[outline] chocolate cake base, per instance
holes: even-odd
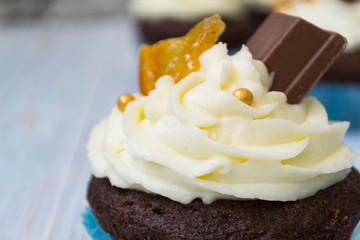
[[[353,231],[360,219],[360,175],[354,168],[345,180],[317,193],[312,197],[292,202],[264,201],[259,200],[251,201],[218,200],[209,205],[205,205],[198,199],[186,205],[173,201],[161,196],[133,190],[122,189],[112,186],[106,178],[101,179],[93,177],[90,182],[88,192],[88,199],[93,213],[104,230],[110,233],[114,239],[257,239],[261,240],[268,239],[286,240],[297,239],[323,239],[340,240]]]
[[[323,78],[328,81],[345,82],[352,82],[359,83],[360,85],[360,50],[356,50],[358,51],[350,52],[346,52],[340,55],[338,59],[334,62],[326,73]]]
[[[185,35],[195,24],[202,20],[202,18],[198,18],[200,19],[186,20],[169,19],[153,20],[145,20],[139,19],[137,22],[137,27],[142,38],[149,43],[153,43],[167,38],[178,37]],[[222,18],[226,25],[226,28],[224,32],[221,36],[219,40],[226,43],[230,49],[236,48],[241,46],[247,39],[256,27],[257,23],[252,16],[244,16],[243,18],[235,19]]]

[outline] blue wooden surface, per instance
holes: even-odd
[[[136,68],[137,64],[137,44],[131,20],[119,17],[102,19],[78,20],[57,19],[27,22],[20,22],[11,24],[0,22],[0,157],[0,239],[89,239],[81,222],[81,215],[86,206],[85,194],[90,172],[86,157],[85,146],[91,127],[108,114],[115,103],[117,96],[124,92],[137,92]],[[344,140],[360,153],[360,130],[352,130]],[[355,165],[360,166],[358,157]]]
[[[0,239],[87,239],[88,236],[81,224],[81,214],[85,209],[86,204],[85,195],[87,182],[90,176],[90,169],[86,158],[85,145],[91,127],[107,114],[115,103],[117,96],[124,92],[137,91],[136,74],[136,46],[131,25],[128,19],[122,18],[112,19],[95,19],[87,21],[56,20],[0,25],[0,153],[2,157],[0,164]]]

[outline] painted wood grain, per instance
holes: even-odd
[[[45,21],[34,20],[30,22],[16,21],[6,23],[0,22],[0,97],[7,89],[16,76],[31,60],[46,42],[51,35],[51,32],[55,30],[60,20],[51,19],[53,20]]]
[[[77,227],[73,232],[80,232],[80,236],[88,236],[82,230],[79,212],[83,211],[85,184],[90,174],[84,154],[84,142],[87,136],[84,126],[92,105],[96,106],[95,94],[100,86],[100,78],[111,72],[106,70],[109,66],[116,67],[108,63],[113,60],[122,61],[123,52],[115,51],[120,54],[118,59],[109,59],[114,47],[119,47],[118,34],[122,20],[116,21],[112,20],[106,21],[95,21],[74,23],[65,21],[61,23],[25,66],[13,76],[14,78],[2,95],[0,101],[0,152],[3,158],[0,163],[1,179],[0,184],[1,198],[0,221],[0,239],[45,239],[54,238],[66,228]],[[129,79],[127,75],[131,67],[121,69],[126,74],[117,76],[121,88],[121,79]],[[87,171],[82,174],[71,175],[72,166]],[[72,222],[63,221],[62,217],[65,212],[70,213]],[[5,54],[0,56],[5,62],[9,57]],[[106,89],[102,95],[109,97]],[[74,182],[83,184],[76,188]],[[114,85],[105,87],[115,90]],[[38,33],[34,32],[34,38],[38,38]],[[69,183],[72,188],[65,188]],[[15,46],[21,44],[14,41]],[[80,159],[78,151],[83,155]],[[126,61],[130,64],[128,56]],[[73,208],[80,205],[79,209]],[[75,219],[72,214],[77,214]],[[71,237],[64,239],[75,239]],[[11,41],[8,45],[12,46]]]
[[[133,34],[127,21],[120,21],[113,24],[113,33],[107,58],[104,62],[106,67],[99,76],[100,81],[90,106],[89,111],[83,126],[83,130],[67,179],[62,197],[60,201],[48,239],[83,239],[87,235],[81,222],[81,215],[84,211],[87,203],[85,199],[88,181],[91,175],[88,162],[87,161],[85,147],[90,130],[92,127],[109,114],[111,108],[115,106],[117,96],[124,92],[133,92],[137,90],[136,73],[136,52],[132,45]]]

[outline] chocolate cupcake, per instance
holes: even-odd
[[[341,239],[349,238],[360,218],[360,175],[352,166],[356,154],[341,141],[349,126],[349,122],[329,122],[325,108],[317,99],[309,97],[297,104],[290,104],[289,97],[283,92],[270,90],[278,75],[269,73],[264,63],[254,59],[246,45],[234,55],[229,57],[226,44],[217,43],[197,57],[201,45],[211,43],[224,26],[216,15],[200,23],[183,38],[163,41],[155,45],[142,47],[140,55],[140,81],[152,81],[153,76],[162,75],[148,95],[123,94],[108,117],[93,128],[87,146],[89,159],[94,176],[89,184],[88,199],[93,213],[102,227],[116,239]],[[326,40],[326,48],[343,49],[342,41],[329,44]],[[286,22],[290,18],[278,14],[266,23],[271,24],[273,20]],[[313,57],[309,56],[309,65],[313,64]],[[319,60],[329,60],[323,56]],[[297,27],[310,27],[306,24]]]
[[[257,239],[261,240],[266,239],[302,239],[306,240],[315,239],[348,239],[359,220],[359,216],[354,216],[354,212],[360,212],[360,175],[354,168],[345,180],[319,192],[314,196],[301,200],[288,202],[250,201],[218,200],[210,204],[203,204],[201,200],[197,199],[186,205],[158,195],[149,194],[141,191],[120,188],[112,186],[107,178],[97,178],[93,177],[89,185],[88,200],[96,217],[105,231],[112,233],[114,239]]]
[[[360,1],[329,0],[327,1],[318,0],[306,1],[292,1],[290,0],[283,4],[276,5],[275,9],[282,12],[301,17],[313,23],[322,28],[342,34],[348,40],[348,45],[341,57],[338,58],[325,75],[323,79],[342,82],[347,81],[352,81],[360,84],[360,14]]]
[[[229,48],[236,48],[241,46],[255,29],[259,22],[263,20],[267,13],[269,2],[265,2],[255,5],[248,0],[203,0],[199,1],[187,0],[131,0],[129,3],[129,10],[131,14],[136,20],[136,24],[142,39],[147,42],[155,42],[166,38],[182,36],[194,25],[202,19],[214,14],[220,14],[227,27],[219,40],[228,44]]]
[[[329,112],[329,117],[334,120],[341,120],[345,119],[350,120],[353,126],[360,127],[360,114],[352,109],[356,109],[360,100],[360,1],[356,0],[355,1],[333,0],[324,1],[320,0],[304,1],[296,1],[287,1],[283,4],[274,5],[276,10],[301,17],[327,30],[338,32],[347,38],[348,45],[343,54],[337,59],[324,76],[320,84],[316,86],[312,93],[325,105]],[[347,108],[339,107],[338,101],[346,102]]]

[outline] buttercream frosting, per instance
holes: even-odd
[[[217,13],[225,17],[232,17],[236,18],[240,17],[245,13],[246,7],[245,0],[174,0],[131,0],[129,3],[129,9],[132,14],[140,18],[151,19],[153,20],[167,18],[186,19],[207,17],[208,16]]]
[[[340,0],[315,0],[311,1],[291,1],[291,4],[284,4],[276,10],[289,14],[298,16],[303,18],[322,28],[342,34],[348,40],[348,45],[345,51],[351,51],[360,50],[360,1],[350,3]]]
[[[92,130],[87,146],[89,158],[95,177],[108,177],[112,185],[122,188],[129,188],[162,195],[176,201],[186,204],[199,197],[206,204],[218,199],[254,199],[291,201],[311,196],[318,191],[344,179],[350,171],[356,154],[341,141],[349,126],[349,122],[329,122],[326,111],[322,105],[313,97],[306,98],[301,104],[288,105],[285,93],[269,91],[272,81],[271,76],[262,62],[252,59],[252,55],[245,46],[233,56],[228,56],[226,45],[219,43],[202,54],[200,58],[201,68],[174,84],[172,76],[163,76],[157,81],[155,89],[147,96],[138,95],[136,100],[128,104],[124,112],[114,107],[109,116],[103,120]],[[231,94],[236,88],[246,88],[252,92],[254,100],[251,106],[240,101]]]

